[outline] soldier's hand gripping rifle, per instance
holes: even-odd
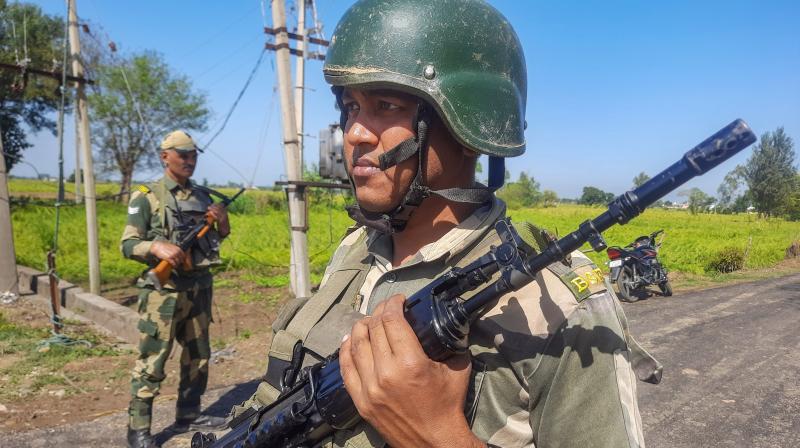
[[[494,226],[503,242],[464,268],[453,268],[408,298],[405,303],[404,314],[430,359],[439,361],[466,352],[469,323],[486,306],[510,291],[517,290],[534,280],[536,274],[552,263],[562,260],[570,253],[588,242],[597,252],[606,248],[601,232],[616,224],[624,224],[642,212],[645,208],[694,177],[703,174],[753,143],[757,139],[744,121],[736,120],[685,154],[680,160],[639,187],[614,199],[607,210],[594,219],[583,222],[577,230],[551,243],[538,254],[526,244],[515,231],[509,220],[501,220]],[[231,422],[231,430],[217,441],[214,434],[196,433],[192,440],[192,448],[310,447],[334,431],[351,427],[361,419],[341,378],[338,351],[321,362],[302,370],[299,377],[287,384],[275,402],[259,410],[251,409]],[[499,278],[483,288],[466,301],[460,299],[463,294],[486,284],[499,272]]]
[[[185,253],[190,249],[196,240],[203,237],[215,223],[215,218],[206,212],[204,219],[193,227],[184,235],[178,243],[179,248]],[[146,276],[152,283],[157,290],[161,290],[168,280],[172,271],[173,267],[167,260],[161,260],[155,267],[147,272]],[[240,196],[246,190],[242,187],[233,197],[227,197],[217,192],[213,192],[222,198],[221,204],[226,207]]]

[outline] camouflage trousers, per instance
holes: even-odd
[[[208,376],[208,362],[210,357],[209,326],[211,318],[212,287],[200,288],[196,287],[187,291],[157,291],[150,289],[143,289],[139,296],[139,310],[140,320],[138,326],[140,332],[139,353],[131,378],[131,400],[129,408],[129,428],[134,429],[150,429],[153,400],[158,395],[161,383],[165,378],[165,365],[176,340],[182,347],[180,362],[180,379],[176,409],[176,419],[193,419],[199,415],[202,394],[206,391]]]

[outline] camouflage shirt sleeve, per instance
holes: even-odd
[[[586,446],[613,447],[644,447],[641,424],[636,395],[636,378],[630,364],[630,350],[624,337],[623,326],[624,315],[611,292],[606,291],[595,294],[585,300],[570,314],[551,340],[547,352],[551,354],[559,353],[561,356],[545,356],[529,384],[545,385],[530,392],[541,398],[531,402],[530,423],[536,436],[536,446],[540,448]]]
[[[152,264],[157,260],[150,254],[150,249],[154,240],[161,238],[163,232],[153,226],[153,213],[150,201],[147,195],[138,190],[133,192],[127,210],[127,222],[121,238],[120,246],[122,254],[125,258],[132,259],[143,263]]]
[[[470,338],[474,372],[478,371],[474,385],[474,433],[490,445],[515,448],[530,447],[545,448],[590,446],[605,447],[643,447],[643,442],[634,375],[630,362],[629,345],[626,338],[624,314],[602,278],[594,275],[594,264],[577,261],[565,272],[558,273],[545,269],[537,275],[537,279],[517,291],[504,296],[470,328]],[[573,261],[583,254],[573,253]]]

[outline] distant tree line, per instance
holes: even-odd
[[[763,134],[748,160],[743,164],[737,166],[726,175],[718,190],[717,211],[727,213],[747,211],[751,206],[761,215],[766,217],[783,216],[792,220],[800,220],[800,175],[795,164],[796,156],[793,139],[785,133],[783,127],[779,127],[773,132],[767,132]]]

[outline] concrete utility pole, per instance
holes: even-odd
[[[80,138],[77,131],[75,137],[75,157],[76,155],[74,174],[75,178],[74,187],[75,203],[79,204],[83,202],[82,187],[81,159],[80,155],[81,147]],[[79,127],[78,116],[79,115],[75,114],[76,122],[76,131]]]
[[[77,91],[75,112],[77,128],[77,138],[80,142],[83,161],[84,191],[88,248],[90,291],[94,294],[100,294],[100,279],[99,250],[97,226],[96,196],[88,114],[88,106],[86,98],[85,83],[77,81],[76,86]],[[67,0],[68,4],[69,36],[70,49],[72,62],[73,76],[83,79],[84,73],[83,61],[80,54],[80,41],[78,29],[76,6],[75,0]],[[80,169],[76,169],[76,178],[80,176]]]
[[[291,183],[302,180],[301,162],[298,144],[298,135],[295,119],[296,119],[291,90],[291,75],[289,37],[286,27],[285,0],[272,0],[273,25],[276,31],[275,39],[278,81],[281,108],[286,170],[287,178],[290,183],[287,188],[291,231],[291,256],[290,275],[294,294],[298,297],[310,297],[310,275],[307,252],[307,207],[304,188]]]
[[[74,174],[75,178],[74,187],[75,203],[79,204],[83,202],[82,186],[81,159],[81,142],[79,134],[77,131],[79,129],[80,125],[78,118],[78,114],[75,114],[76,123],[75,124],[76,129],[75,142],[75,165]]]
[[[9,198],[9,193],[7,183],[7,175],[2,138],[2,129],[0,129],[0,296],[9,293],[15,296],[19,294],[15,255],[15,249],[13,239],[13,234]]]
[[[304,161],[304,89],[306,46],[307,42],[305,25],[306,7],[305,9],[306,0],[297,0],[297,9],[298,19],[297,34],[302,36],[302,40],[298,41],[297,46],[298,53],[301,54],[296,61],[296,80],[294,102],[296,117],[296,122],[301,169]]]

